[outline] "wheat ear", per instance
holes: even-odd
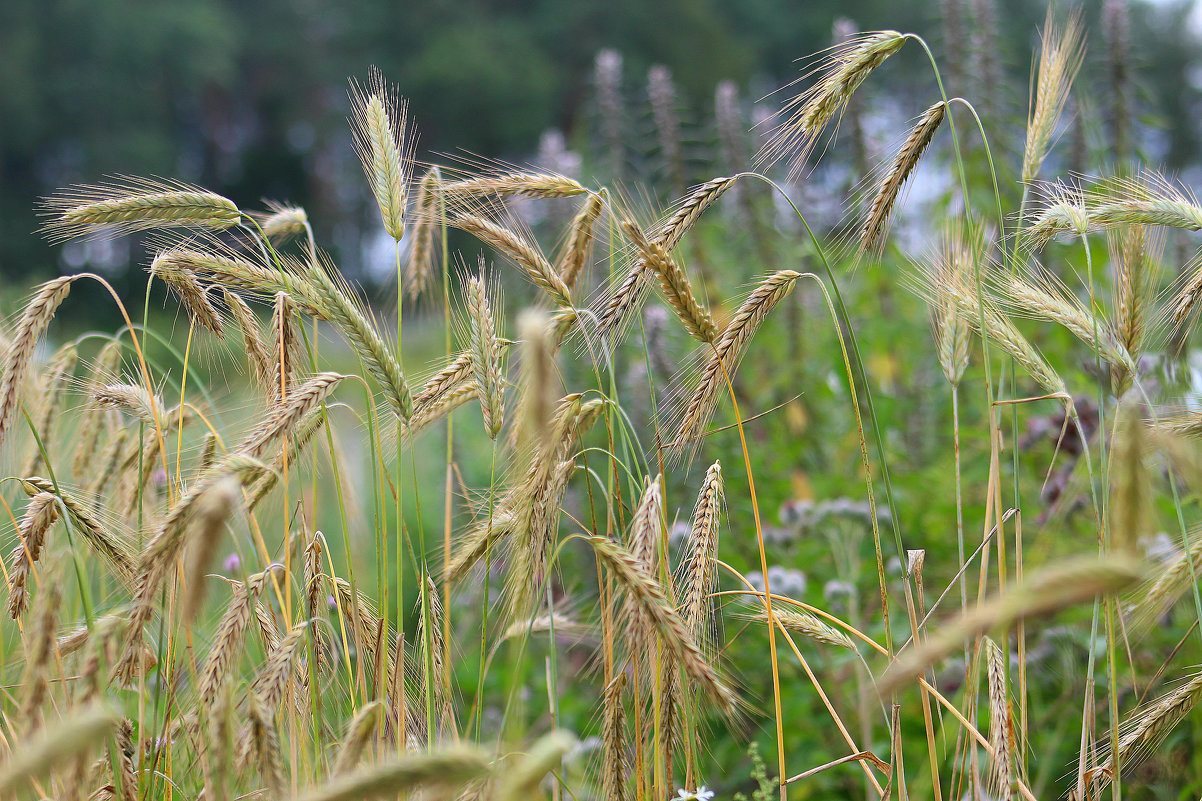
[[[13,331],[3,362],[3,370],[0,376],[0,444],[1,448],[16,415],[19,404],[18,395],[37,343],[58,307],[67,296],[75,276],[63,276],[41,285],[21,316]]]
[[[694,507],[687,545],[688,560],[683,579],[684,593],[681,613],[688,628],[703,646],[712,645],[712,637],[708,623],[711,606],[710,593],[714,583],[715,572],[713,560],[717,553],[720,517],[723,500],[723,480],[720,462],[716,461],[707,470]]]
[[[990,792],[997,798],[1012,798],[1012,778],[1015,767],[1015,743],[1008,690],[1002,651],[999,645],[989,637],[984,637],[982,641],[987,667],[989,713],[990,717],[989,736],[992,753],[989,775]]]
[[[371,799],[392,798],[418,787],[449,791],[489,774],[491,761],[481,752],[464,746],[435,751],[408,754],[334,778],[323,785],[301,795],[297,801],[367,801]]]
[[[677,204],[672,214],[653,231],[652,238],[660,247],[669,252],[675,248],[704,212],[738,181],[738,176],[714,178],[696,187]]]
[[[18,525],[19,540],[10,557],[11,567],[9,577],[9,615],[16,620],[28,606],[28,581],[34,565],[40,557],[46,534],[59,517],[59,511],[56,495],[46,492],[39,492],[31,498]]]
[[[627,783],[627,770],[628,764],[625,745],[626,734],[625,711],[622,700],[622,694],[627,682],[626,672],[616,674],[603,691],[603,719],[602,730],[603,756],[602,779],[603,797],[608,801],[628,801]]]
[[[564,757],[577,743],[577,739],[567,731],[558,729],[540,738],[523,758],[514,765],[508,766],[502,775],[494,798],[498,801],[525,801],[538,794],[539,784],[546,775],[560,766]]]
[[[570,292],[564,281],[534,244],[516,232],[478,214],[463,212],[451,217],[450,224],[468,233],[502,253],[524,270],[530,281],[547,292],[556,303],[562,306],[572,307]]]
[[[595,237],[594,232],[595,224],[604,209],[604,202],[601,194],[591,193],[573,219],[565,249],[555,268],[569,291],[573,289],[588,263],[592,245]]]
[[[406,127],[407,106],[385,82],[380,71],[372,67],[366,87],[354,83],[351,91],[353,110],[352,126],[356,149],[379,209],[385,230],[397,243],[403,238],[405,227],[404,220],[410,168],[410,152],[412,145],[408,138]]]
[[[175,259],[156,257],[150,267],[151,274],[159,278],[177,295],[196,321],[219,338],[223,337],[223,326],[220,318],[204,289],[193,272],[180,266]]]
[[[100,235],[110,231],[119,234],[170,226],[222,230],[238,225],[242,216],[237,206],[228,198],[186,183],[131,179],[124,182],[73,186],[44,199],[42,204],[43,230],[52,241],[61,241],[81,236]]]
[[[439,221],[437,214],[441,198],[439,191],[441,184],[441,174],[437,166],[430,168],[423,176],[418,185],[411,231],[412,241],[407,257],[405,274],[407,292],[411,298],[415,298],[425,291],[432,272],[431,265],[434,258],[434,234]]]
[[[76,712],[13,751],[7,763],[0,770],[0,793],[8,794],[25,789],[27,783],[43,776],[56,767],[89,753],[115,730],[117,718],[108,707],[96,703]]]
[[[486,432],[492,440],[497,437],[503,422],[503,378],[501,364],[501,347],[498,339],[497,326],[492,309],[494,303],[490,293],[481,278],[473,276],[468,279],[467,290],[467,314],[469,325],[473,370],[480,395],[481,407]]]
[[[70,380],[78,360],[78,349],[74,342],[64,345],[51,357],[45,369],[39,409],[34,426],[40,446],[36,443],[30,460],[23,472],[26,476],[41,472],[44,464],[43,452],[50,454],[54,448],[54,436],[56,425],[64,400],[66,386]]]
[[[946,103],[940,101],[929,107],[920,117],[892,161],[870,206],[869,213],[861,229],[860,248],[866,250],[876,245],[884,234],[889,216],[901,193],[902,188],[917,166],[920,159],[946,116]]]
[[[846,633],[820,619],[816,616],[803,611],[773,609],[773,619],[788,632],[799,634],[816,642],[848,649],[855,651],[854,643]],[[755,613],[752,619],[761,624],[769,622],[767,611]]]
[[[662,588],[622,546],[604,537],[592,536],[587,538],[601,564],[635,600],[657,631],[665,648],[696,685],[724,712],[732,712],[738,703],[736,695],[707,660],[674,608],[667,600]]]
[[[456,201],[486,195],[495,195],[504,197],[519,196],[538,198],[560,198],[584,194],[589,191],[574,179],[557,173],[512,171],[463,179],[444,183],[442,189],[449,200]]]
[[[1081,28],[1078,16],[1072,16],[1062,30],[1054,26],[1050,9],[1043,33],[1037,80],[1027,126],[1027,134],[1022,167],[1022,182],[1031,184],[1037,177],[1070,90],[1074,78],[1081,65],[1084,54],[1081,39]]]
[[[359,708],[349,723],[331,772],[331,777],[346,774],[357,766],[376,731],[383,708],[382,701],[372,701]]]
[[[709,314],[697,299],[691,284],[682,267],[660,246],[647,238],[639,226],[627,218],[621,225],[624,234],[640,253],[641,260],[658,279],[665,298],[691,336],[704,343],[713,343],[718,333]]]
[[[273,242],[284,242],[295,237],[306,235],[308,231],[308,217],[306,211],[302,208],[272,201],[266,203],[269,213],[257,213],[253,215],[256,219],[264,235]]]

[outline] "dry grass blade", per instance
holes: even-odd
[[[221,230],[240,224],[242,214],[231,200],[215,193],[182,182],[129,179],[124,181],[93,185],[83,185],[67,188],[44,200],[42,204],[43,230],[52,241],[61,241],[81,236],[125,233],[174,226]]]
[[[6,794],[24,790],[28,782],[43,776],[54,768],[91,752],[113,732],[118,720],[115,714],[105,706],[96,704],[75,712],[10,754],[8,761],[0,767],[0,793]]]
[[[655,628],[664,647],[701,691],[724,712],[733,712],[737,704],[737,697],[705,657],[674,608],[665,597],[662,587],[645,570],[626,549],[605,537],[592,536],[587,538],[599,561],[636,602]]]
[[[1083,59],[1082,33],[1079,18],[1074,14],[1061,30],[1053,22],[1050,8],[1043,33],[1037,80],[1034,87],[1034,96],[1029,115],[1022,169],[1022,182],[1031,184],[1037,177],[1059,120],[1072,83]]]
[[[889,216],[901,193],[902,188],[917,166],[923,153],[929,145],[946,115],[946,104],[941,100],[929,107],[921,116],[895,156],[870,206],[869,213],[861,229],[860,246],[862,250],[867,250],[877,244],[884,234]]]
[[[41,285],[24,311],[14,329],[3,360],[3,369],[0,373],[0,446],[1,448],[16,416],[19,404],[19,393],[38,341],[59,306],[69,293],[74,276],[63,276]]]
[[[370,799],[392,798],[418,787],[449,791],[486,776],[490,770],[490,761],[486,755],[476,749],[457,747],[436,751],[409,754],[334,778],[325,784],[301,795],[298,801],[366,801]]]
[[[945,624],[922,643],[897,659],[877,683],[878,692],[884,697],[940,660],[962,647],[964,641],[993,630],[1001,631],[1021,620],[1049,615],[1063,608],[1090,600],[1100,595],[1122,591],[1144,577],[1142,566],[1123,556],[1101,559],[1089,557],[1072,559],[1027,575],[1024,581],[1010,588],[1001,596],[970,609]]]
[[[407,106],[385,82],[379,70],[374,68],[370,72],[367,87],[353,83],[351,93],[353,109],[352,129],[354,134],[355,146],[379,209],[385,230],[395,241],[400,242],[404,234],[404,219],[411,164],[410,153],[413,144],[407,138],[406,123]]]
[[[699,383],[684,407],[677,425],[672,447],[677,457],[687,448],[694,448],[712,414],[720,393],[728,378],[732,380],[738,363],[747,345],[772,310],[790,291],[800,274],[790,270],[782,270],[765,279],[738,308],[725,331],[713,346],[712,353],[702,371]]]

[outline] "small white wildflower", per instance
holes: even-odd
[[[693,791],[682,788],[678,790],[678,797],[672,801],[710,801],[714,796],[714,792],[707,789],[703,784]]]

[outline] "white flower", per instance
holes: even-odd
[[[707,789],[708,788],[703,785],[698,787],[695,791],[690,791],[683,788],[679,789],[677,798],[672,801],[710,801],[714,796],[714,792]]]

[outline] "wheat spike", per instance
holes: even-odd
[[[929,107],[921,116],[895,156],[871,204],[869,213],[861,229],[860,248],[866,250],[874,246],[884,234],[887,221],[904,185],[915,169],[923,153],[929,145],[946,115],[946,104],[942,100]]]
[[[1006,681],[1002,650],[996,642],[987,636],[982,641],[987,666],[988,686],[988,702],[990,719],[989,740],[993,752],[990,765],[989,778],[990,791],[996,798],[1011,798],[1013,794],[1012,787],[1012,778],[1015,767],[1015,745],[1009,695]]]
[[[257,695],[251,694],[249,701],[250,734],[258,761],[260,775],[266,785],[267,797],[273,801],[280,801],[289,797],[278,731],[275,724],[273,710],[269,709]]]
[[[709,314],[696,298],[692,285],[684,271],[661,246],[647,238],[639,226],[628,218],[622,222],[622,229],[626,237],[640,253],[641,261],[658,279],[665,298],[676,313],[690,335],[704,343],[713,343],[718,333]]]
[[[717,553],[720,517],[723,500],[723,480],[720,462],[716,461],[707,470],[694,508],[687,546],[689,556],[683,579],[684,595],[681,612],[688,628],[704,647],[712,645],[712,636],[708,622],[711,603],[709,595],[714,583],[715,573],[713,559]]]
[[[407,104],[386,84],[380,71],[372,67],[366,87],[353,83],[351,93],[353,109],[352,129],[354,134],[355,146],[379,209],[385,230],[395,241],[400,242],[404,235],[406,202],[410,175],[412,142],[408,139],[407,124]]]
[[[737,182],[738,176],[714,178],[696,187],[678,203],[672,214],[653,231],[652,240],[664,250],[669,252],[675,249],[686,233],[692,228],[703,213]]]
[[[487,775],[490,770],[490,760],[478,750],[462,747],[456,747],[442,750],[402,755],[389,761],[335,777],[323,785],[301,795],[297,801],[366,801],[370,799],[394,798],[400,794],[418,787],[449,791]]]
[[[791,633],[799,634],[817,642],[855,651],[854,643],[846,633],[825,622],[816,616],[803,611],[773,609],[773,616],[778,624]],[[754,614],[753,620],[762,623],[768,623],[767,610]]]
[[[540,738],[523,758],[514,765],[507,765],[494,797],[499,801],[524,801],[534,797],[538,790],[539,784],[548,772],[560,767],[563,758],[577,743],[576,738],[566,731],[559,729]]]
[[[34,426],[40,446],[36,443],[32,456],[23,473],[29,475],[41,472],[45,464],[43,452],[50,454],[55,448],[54,436],[59,413],[65,399],[65,390],[78,361],[78,350],[75,343],[66,343],[49,360],[44,371],[39,411]]]
[[[63,490],[56,490],[53,482],[41,477],[28,477],[20,480],[23,490],[31,497],[39,493],[48,493],[56,495],[66,509],[71,523],[75,528],[75,532],[82,535],[91,547],[104,557],[122,578],[128,580],[134,576],[135,570],[131,546],[122,537],[102,524],[85,505],[78,501],[74,495]]]
[[[511,171],[443,183],[442,190],[450,201],[458,201],[483,195],[512,196],[521,196],[539,198],[559,198],[584,194],[589,191],[577,181],[567,176],[549,172],[531,172]]]
[[[56,767],[67,763],[77,757],[88,754],[114,731],[118,720],[111,710],[100,704],[95,704],[75,712],[12,752],[8,761],[0,770],[0,793],[9,794],[25,789],[28,782],[40,778]]]
[[[72,474],[78,478],[94,466],[94,460],[98,455],[104,430],[105,414],[95,408],[85,408],[76,435],[72,466]],[[119,372],[123,346],[119,340],[113,339],[106,342],[99,352],[90,368],[85,390],[87,394]]]
[[[695,684],[721,709],[727,712],[733,711],[737,703],[737,698],[702,653],[696,641],[688,631],[675,609],[668,601],[661,586],[643,568],[625,548],[604,537],[592,536],[587,538],[600,562],[639,605],[659,634],[661,643]]]
[[[622,701],[622,694],[627,682],[626,673],[618,673],[603,690],[603,714],[602,739],[604,752],[602,774],[603,797],[608,801],[627,801],[627,771],[628,763],[625,746],[626,733],[625,728],[625,711]]]
[[[240,224],[242,214],[232,200],[187,183],[129,179],[121,182],[69,187],[45,199],[42,204],[43,230],[52,241],[61,241],[81,236],[97,236],[109,233],[121,234],[170,226],[223,230]]]
[[[267,201],[268,213],[256,213],[251,215],[256,219],[265,237],[270,240],[277,243],[284,242],[295,237],[306,235],[309,229],[307,212],[302,208],[272,201]]]
[[[503,378],[501,364],[501,347],[498,340],[497,328],[492,309],[494,303],[482,279],[474,276],[468,278],[467,293],[467,314],[469,325],[473,370],[479,391],[485,429],[491,439],[497,438],[503,421]]]
[[[1079,18],[1072,15],[1062,30],[1054,24],[1050,8],[1044,28],[1038,70],[1038,78],[1034,87],[1034,96],[1029,114],[1022,168],[1022,182],[1029,185],[1037,178],[1074,79],[1083,59],[1082,33]]]
[[[441,207],[442,201],[439,191],[442,184],[440,169],[436,166],[430,168],[423,176],[419,183],[415,203],[414,221],[411,229],[412,243],[408,252],[405,272],[407,292],[411,298],[415,298],[426,290],[432,271],[431,264],[434,259],[434,236],[436,227],[439,223],[438,212]]]
[[[842,112],[856,90],[870,74],[904,45],[907,37],[896,31],[880,31],[857,35],[835,47],[820,68],[821,74],[817,84],[786,103],[781,113],[785,118],[776,128],[770,140],[757,157],[757,164],[771,164],[791,155],[790,174],[793,178],[801,173],[809,154],[826,124]]]
[[[3,370],[0,376],[0,448],[16,415],[19,404],[18,394],[37,343],[57,309],[69,292],[75,276],[63,276],[41,285],[25,309],[12,333],[3,361]]]
[[[702,371],[699,383],[685,406],[675,433],[673,449],[678,456],[688,447],[694,447],[713,411],[720,391],[733,376],[744,349],[773,308],[788,294],[800,274],[790,270],[781,270],[762,281],[735,313],[726,329],[714,345],[712,354]]]
[[[481,215],[465,212],[454,215],[449,222],[455,227],[468,233],[502,253],[525,271],[530,281],[547,292],[556,303],[565,307],[572,307],[570,292],[563,279],[553,268],[536,245],[517,233]]]
[[[205,290],[201,285],[193,272],[180,266],[177,260],[156,256],[150,267],[150,273],[164,282],[180,299],[196,321],[219,338],[223,337],[223,325]]]
[[[46,534],[58,518],[59,512],[56,495],[46,492],[39,492],[32,497],[27,505],[18,527],[19,540],[10,557],[9,591],[10,595],[9,615],[16,620],[28,606],[28,581],[34,565],[40,557]]]
[[[383,708],[382,701],[372,701],[359,708],[349,723],[330,776],[335,777],[347,773],[356,767],[376,731]]]
[[[595,225],[604,209],[604,202],[601,194],[591,193],[572,220],[566,246],[561,257],[555,266],[555,270],[559,275],[570,292],[575,286],[588,263],[592,245],[595,237],[594,232]]]

